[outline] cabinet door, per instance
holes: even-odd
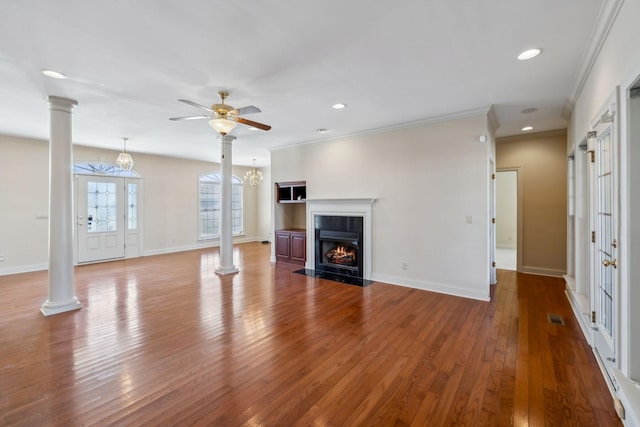
[[[292,260],[304,262],[306,259],[306,236],[303,234],[291,234],[291,250],[290,255]]]
[[[275,240],[276,246],[276,255],[277,259],[282,260],[290,260],[290,233],[275,233],[276,241]]]

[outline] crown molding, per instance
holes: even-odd
[[[591,71],[606,40],[624,1],[625,0],[605,0],[601,8],[594,28],[591,34],[589,42],[583,54],[575,76],[573,82],[569,97],[562,111],[561,115],[565,120],[569,119],[573,111],[577,99],[580,95],[588,78]]]
[[[503,137],[496,138],[496,143],[507,142],[536,139],[541,138],[545,138],[559,136],[567,136],[567,129],[558,129],[554,130],[532,133],[521,134]]]
[[[409,122],[400,123],[342,135],[318,140],[311,140],[298,143],[290,144],[279,146],[267,147],[270,152],[288,149],[301,146],[327,142],[343,140],[362,136],[415,127],[443,123],[456,120],[476,117],[487,116],[490,124],[497,123],[497,119],[495,119],[495,112],[493,112],[493,105],[447,114]]]

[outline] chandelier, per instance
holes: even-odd
[[[134,167],[134,162],[132,157],[126,150],[126,143],[128,138],[123,138],[123,150],[118,156],[116,160],[116,164],[123,170],[130,170]]]
[[[244,182],[248,184],[253,188],[256,188],[258,184],[262,182],[263,180],[263,176],[261,171],[256,170],[255,165],[255,163],[256,159],[253,159],[253,168],[252,170],[247,172],[244,177]]]

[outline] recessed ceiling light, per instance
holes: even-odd
[[[68,77],[64,74],[53,70],[42,70],[42,72],[45,76],[56,79],[65,79]]]
[[[522,115],[523,114],[529,114],[538,111],[538,108],[528,108],[526,109],[521,110]]]
[[[531,59],[537,56],[541,53],[541,49],[533,48],[535,49],[531,49],[524,51],[518,55],[517,59],[520,60],[526,60]]]
[[[526,126],[521,129],[521,130],[527,132],[525,131],[529,131],[533,130],[533,127],[532,126]]]
[[[324,133],[328,132],[328,129],[323,128],[320,128],[316,129],[316,132],[321,134]]]
[[[342,109],[346,108],[346,104],[342,103],[337,103],[332,106],[333,109]]]

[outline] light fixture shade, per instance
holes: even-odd
[[[123,150],[118,156],[116,160],[116,163],[121,169],[126,170],[130,170],[134,167],[134,162],[131,155]]]
[[[219,134],[225,135],[231,131],[237,126],[237,122],[227,119],[221,118],[217,118],[210,121],[209,123]]]

